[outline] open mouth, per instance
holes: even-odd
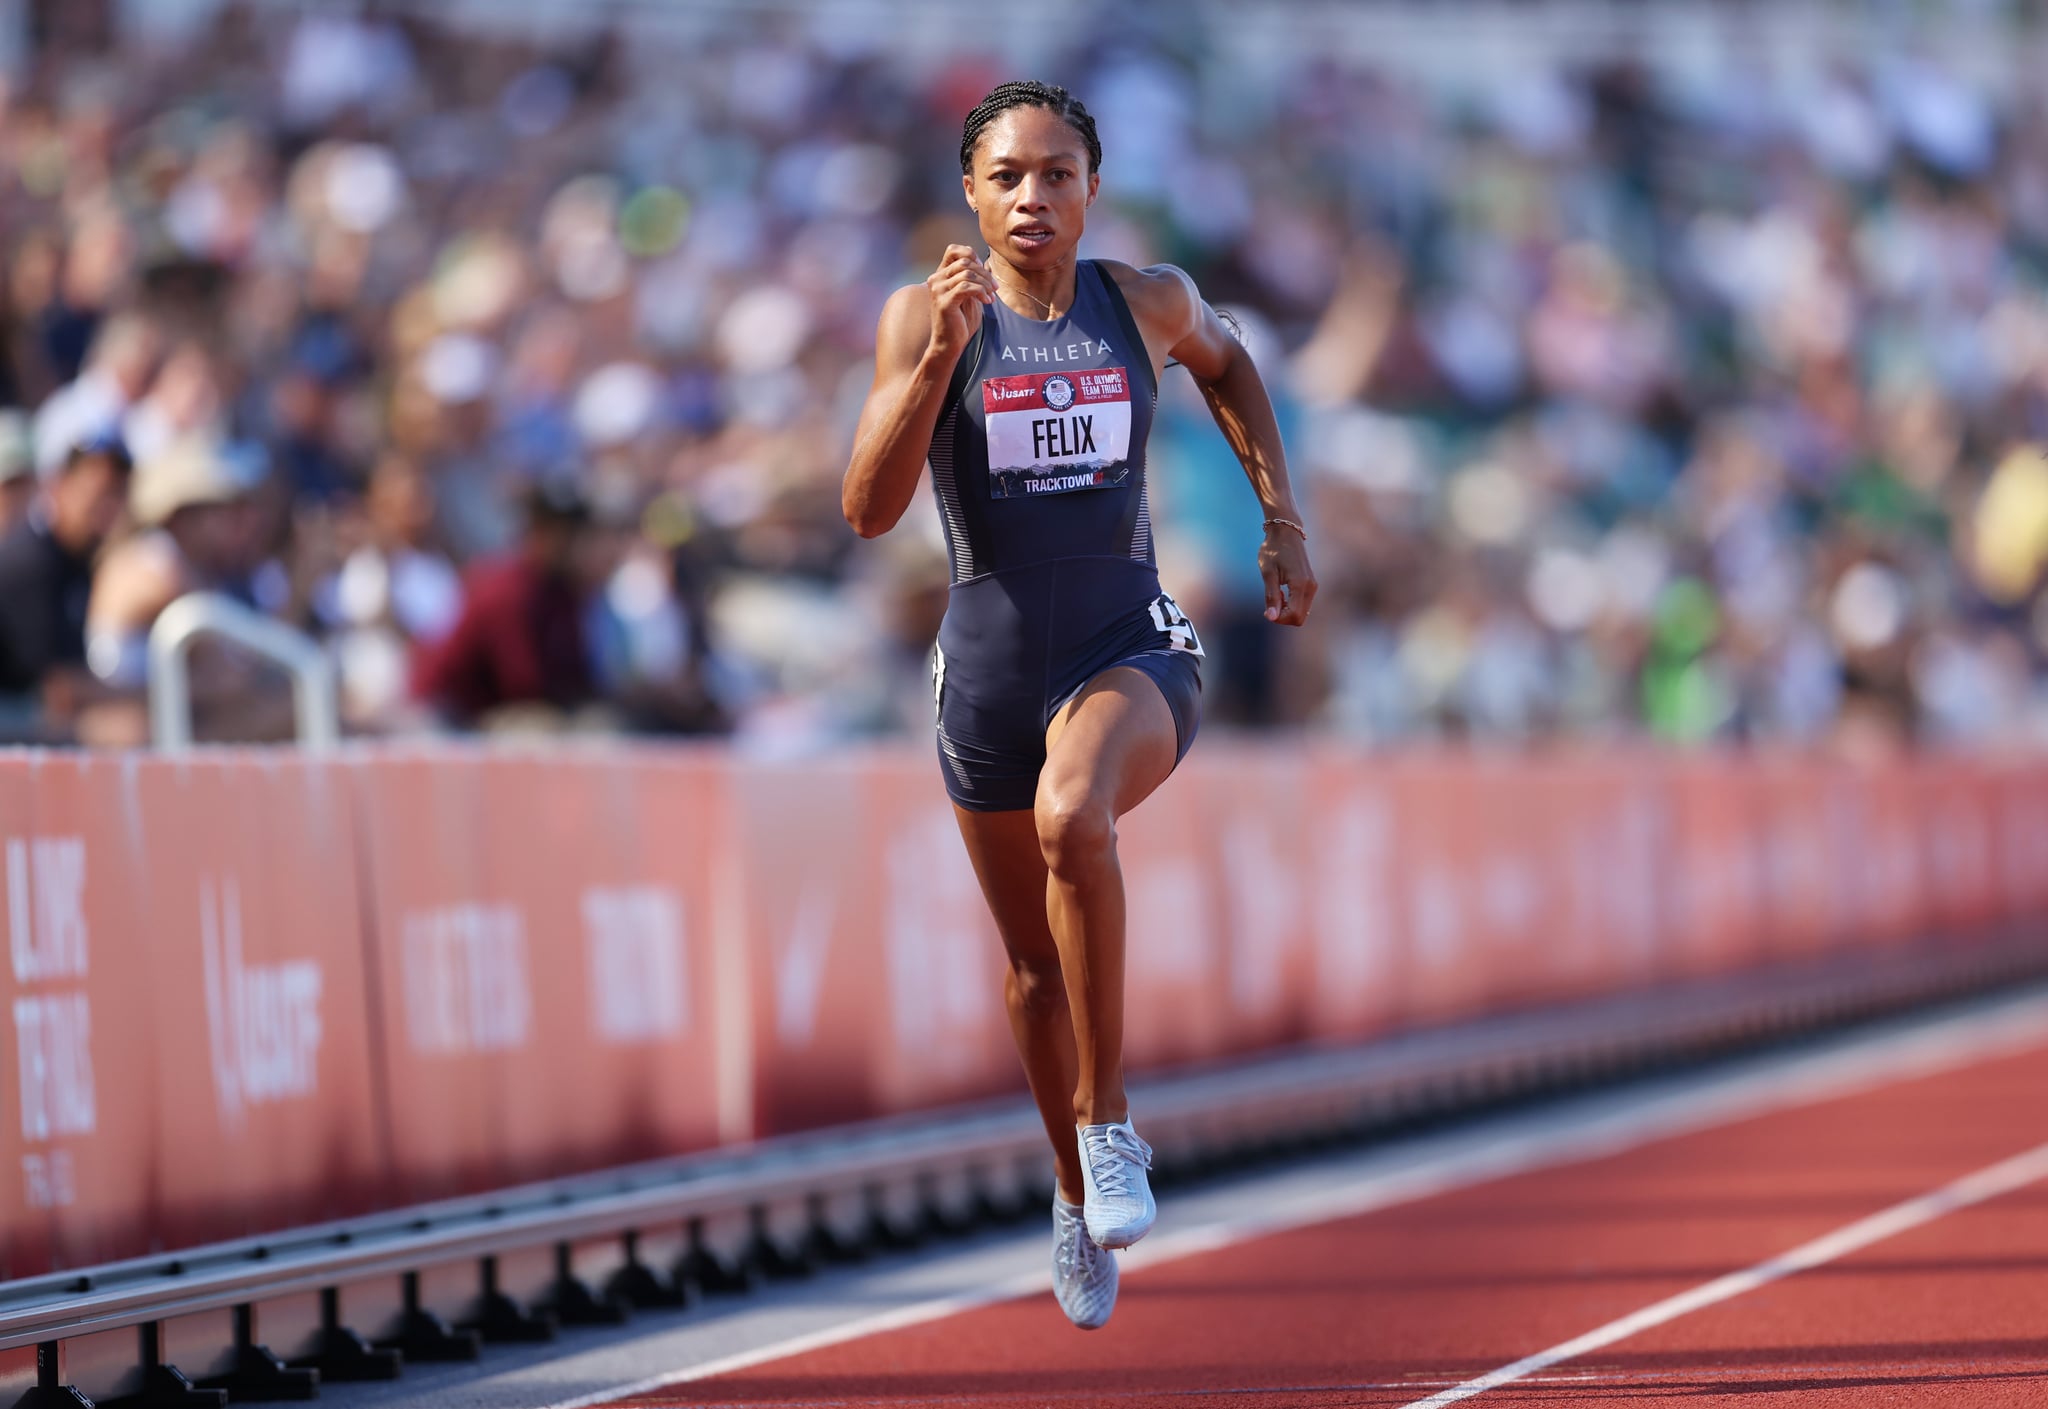
[[[1049,243],[1053,237],[1053,230],[1041,224],[1031,223],[1014,227],[1010,232],[1011,239],[1018,244],[1027,248],[1037,248]]]

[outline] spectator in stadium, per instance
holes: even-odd
[[[359,543],[347,548],[339,566],[316,588],[313,605],[318,623],[328,631],[339,667],[344,719],[352,727],[383,732],[417,720],[408,684],[414,655],[440,643],[456,625],[464,603],[461,578],[439,541],[434,485],[417,464],[402,455],[388,454],[371,474],[361,516]]]
[[[26,517],[34,500],[38,486],[27,419],[19,411],[0,411],[0,535],[3,535]]]
[[[583,555],[589,540],[590,510],[580,493],[564,481],[538,483],[525,493],[523,533],[513,552],[475,564],[464,578],[462,612],[444,638],[421,649],[415,676],[415,692],[448,720],[461,726],[514,727],[560,727],[596,698],[585,621],[589,600],[589,565]]]
[[[142,394],[121,418],[121,436],[138,462],[153,462],[176,442],[191,437],[223,439],[227,432],[222,391],[212,356],[198,339],[186,339],[172,348]]]
[[[86,667],[87,610],[93,587],[93,559],[122,514],[129,488],[131,460],[120,441],[108,439],[75,448],[49,480],[25,518],[0,538],[0,695],[10,701],[4,717],[27,737],[48,741],[65,739],[79,710],[103,693]]]
[[[1164,578],[1206,628],[1215,721],[1312,725],[1375,744],[1479,732],[1842,743],[1845,734],[1974,740],[2048,735],[2048,585],[2005,585],[2012,535],[1986,531],[1993,466],[2048,430],[2048,110],[2023,78],[2039,20],[1995,4],[1953,53],[1918,53],[1889,31],[1754,73],[1736,45],[1562,45],[1525,29],[1502,43],[1499,74],[1421,64],[1398,16],[1371,35],[1334,11],[1324,45],[1245,66],[1232,36],[1258,20],[1229,6],[1190,15],[1174,42],[1101,11],[1044,39],[1051,64],[1101,100],[1105,137],[1136,158],[1091,220],[1089,256],[1178,263],[1242,319],[1330,545],[1319,626],[1281,643],[1260,628],[1231,475],[1183,376],[1161,384],[1153,519]],[[921,700],[922,646],[896,636],[874,552],[855,548],[834,510],[868,327],[887,290],[971,232],[920,172],[943,157],[945,131],[987,86],[973,19],[936,17],[924,46],[855,52],[836,5],[674,7],[660,25],[621,18],[633,41],[538,38],[492,6],[391,15],[224,3],[114,7],[92,41],[59,27],[31,35],[0,98],[12,161],[0,165],[1,399],[35,413],[45,469],[116,407],[192,405],[194,357],[156,374],[154,343],[206,349],[227,435],[268,451],[273,493],[350,523],[363,469],[395,450],[421,467],[455,566],[502,551],[517,532],[518,487],[565,463],[626,482],[622,503],[681,502],[698,523],[691,565],[741,734],[796,748],[922,724],[884,702]],[[278,533],[279,568],[296,585],[330,578],[353,543]],[[610,699],[629,676],[597,631],[597,691]],[[262,599],[294,620],[339,630],[289,592]],[[923,506],[911,525],[927,548],[943,539]]]
[[[260,518],[251,485],[224,445],[202,436],[178,441],[136,469],[128,506],[139,531],[109,549],[95,574],[87,614],[87,660],[96,678],[116,696],[87,706],[78,718],[80,741],[107,746],[136,746],[146,739],[147,640],[158,615],[175,600],[192,592],[216,591],[251,605]],[[201,738],[274,739],[289,737],[293,726],[288,689],[280,676],[226,645],[202,641],[192,651],[190,664],[195,733]]]
[[[46,474],[58,467],[75,445],[118,430],[131,407],[151,388],[161,357],[161,338],[152,321],[137,314],[123,313],[107,319],[94,338],[90,357],[78,377],[55,392],[38,410],[33,429],[38,470]]]

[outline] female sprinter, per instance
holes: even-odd
[[[1057,1158],[1054,1265],[1058,1301],[1074,1324],[1092,1329],[1109,1319],[1118,1286],[1112,1250],[1134,1244],[1156,1217],[1145,1174],[1151,1154],[1130,1123],[1121,1063],[1125,906],[1114,824],[1166,781],[1198,728],[1200,639],[1157,580],[1146,490],[1145,452],[1159,376],[1169,357],[1192,373],[1250,480],[1266,518],[1260,558],[1271,622],[1300,626],[1317,590],[1270,403],[1252,360],[1179,269],[1076,259],[1087,211],[1097,195],[1101,152],[1092,117],[1065,89],[1021,81],[1000,85],[965,119],[961,184],[989,257],[953,244],[926,283],[897,290],[880,314],[875,380],[864,406],[842,496],[846,518],[864,538],[887,532],[905,512],[928,461],[951,552],[952,584],[934,665],[940,762],[968,852],[1008,953],[1007,1003],[1014,1034]]]

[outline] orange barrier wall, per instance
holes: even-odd
[[[371,1077],[362,923],[348,799],[338,774],[282,753],[176,765],[84,756],[14,756],[0,761],[0,815],[10,948],[4,999],[14,1029],[0,1136],[13,1143],[0,1167],[10,1277],[362,1212],[390,1198]]]
[[[371,756],[350,765],[347,778],[359,808],[368,926],[393,1173],[402,1199],[420,1200],[702,1147],[718,1140],[716,986],[712,963],[714,843],[725,804],[724,778],[703,760],[658,760],[615,754],[505,756],[426,754]]]
[[[742,761],[720,751],[603,747],[527,753],[448,748],[357,750],[325,763],[270,751],[213,752],[191,759],[0,754],[0,862],[10,959],[0,979],[14,1035],[0,1092],[0,1273],[26,1275],[733,1141],[1022,1090],[1002,1008],[1003,953],[926,750],[872,750],[797,765]],[[1861,767],[1801,757],[1605,754],[1398,756],[1212,741],[1120,831],[1130,915],[1126,1054],[1134,1070],[1221,1059],[1298,1042],[1353,1043],[1378,1034],[1856,950],[1917,943],[1964,944],[2048,912],[2048,764],[1955,758]]]

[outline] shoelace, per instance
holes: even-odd
[[[1153,1154],[1150,1145],[1123,1125],[1108,1125],[1096,1130],[1090,1130],[1086,1138],[1091,1146],[1090,1172],[1098,1192],[1108,1197],[1127,1196],[1134,1192],[1130,1166],[1134,1164],[1150,1170]],[[1096,1156],[1102,1152],[1119,1157],[1098,1163]]]
[[[1092,1242],[1080,1227],[1080,1220],[1077,1215],[1071,1221],[1072,1226],[1064,1227],[1056,1243],[1056,1260],[1062,1275],[1092,1279],[1097,1256],[1108,1256]]]

